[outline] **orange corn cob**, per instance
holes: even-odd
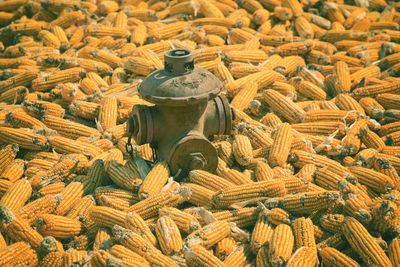
[[[274,229],[269,245],[268,256],[271,262],[272,263],[278,266],[284,265],[289,259],[292,253],[294,242],[294,238],[292,230],[288,225],[284,224],[280,224]]]
[[[11,210],[13,212],[15,212],[19,210],[24,206],[26,201],[31,197],[32,192],[32,188],[30,183],[25,179],[21,179],[12,184],[11,186],[2,197],[0,201],[0,205],[4,206]]]
[[[268,245],[271,240],[274,231],[271,225],[263,214],[260,214],[252,232],[250,243],[251,248],[255,255],[258,252],[263,245]]]
[[[282,166],[286,161],[292,141],[293,137],[292,129],[289,123],[282,123],[276,132],[274,136],[274,141],[271,147],[271,149],[269,155],[269,163],[273,166],[277,165]]]
[[[175,222],[168,216],[163,215],[158,218],[156,225],[156,233],[161,249],[166,255],[170,255],[176,253],[181,249],[183,244],[180,232]]]
[[[163,186],[164,186],[168,179],[169,175],[169,170],[168,166],[166,162],[158,162],[148,174],[143,181],[143,182],[139,190],[139,195],[141,199],[144,199],[149,197],[155,195],[160,192]]]
[[[150,266],[149,262],[144,259],[143,257],[129,249],[121,245],[115,245],[111,248],[110,252],[112,256],[122,259],[123,263],[127,262],[132,264],[132,266],[139,266],[150,267]]]

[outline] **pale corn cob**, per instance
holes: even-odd
[[[184,212],[172,207],[165,207],[159,210],[159,215],[162,216],[167,216],[171,218],[177,225],[178,228],[186,233],[190,233],[200,228],[200,224],[196,218],[192,215],[188,213]]]
[[[343,232],[347,240],[353,249],[360,255],[363,260],[369,264],[373,264],[385,266],[392,266],[391,262],[384,252],[363,225],[355,219],[351,217],[346,217],[343,226]]]
[[[282,166],[286,161],[287,157],[289,154],[289,150],[291,146],[293,138],[292,128],[291,128],[290,124],[286,123],[282,123],[279,127],[274,135],[274,141],[271,147],[269,155],[269,163],[273,166],[277,165]]]
[[[114,237],[121,242],[121,244],[138,254],[147,260],[151,264],[159,265],[178,266],[172,259],[164,255],[158,250],[148,241],[131,231],[116,225],[112,228]]]
[[[148,219],[157,215],[159,209],[166,206],[169,207],[173,207],[189,199],[191,195],[191,188],[188,186],[182,186],[177,188],[172,191],[166,191],[159,193],[159,194],[141,201],[131,206],[128,211],[133,211],[137,213],[144,219]]]
[[[24,206],[26,201],[31,197],[32,192],[32,188],[30,183],[25,179],[21,179],[16,182],[11,185],[11,186],[2,197],[0,201],[0,205],[4,206],[11,210],[13,212],[15,212],[19,210]]]
[[[267,180],[269,181],[264,181],[234,186],[229,187],[221,190],[215,193],[213,197],[214,204],[221,207],[228,206],[235,203],[253,199],[256,198],[260,198],[268,196],[271,197],[276,197],[285,195],[286,193],[285,187],[283,182],[278,180]]]
[[[178,228],[176,224],[169,216],[164,215],[159,217],[157,221],[156,228],[156,233],[161,249],[166,255],[170,255],[179,252],[183,245],[181,235]]]
[[[138,192],[139,194],[140,199],[144,199],[155,195],[159,193],[167,181],[169,176],[169,168],[167,162],[158,162],[147,175],[143,181]]]
[[[254,225],[257,220],[258,211],[255,207],[251,207],[249,208],[245,207],[243,208],[237,208],[234,212],[230,211],[226,211],[214,212],[212,215],[214,218],[221,221],[224,220],[231,223],[235,223],[238,228],[247,227],[251,225]]]
[[[230,231],[231,231],[229,223],[226,221],[217,221],[210,223],[199,229],[193,232],[184,239],[183,246],[187,248],[191,248],[199,244],[203,246],[208,249],[229,235]]]

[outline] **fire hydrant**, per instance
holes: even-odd
[[[144,79],[138,88],[139,93],[143,99],[156,105],[153,106],[135,105],[132,109],[128,122],[128,130],[138,145],[149,143],[157,155],[157,160],[167,161],[172,175],[178,178],[188,174],[189,170],[200,169],[213,172],[217,167],[218,159],[216,150],[208,139],[214,135],[223,135],[231,133],[234,113],[224,95],[219,95],[223,84],[210,72],[202,68],[194,66],[194,56],[192,51],[185,49],[173,49],[164,53],[164,69],[157,70]]]

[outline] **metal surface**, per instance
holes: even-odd
[[[218,95],[222,86],[220,81],[211,73],[193,65],[193,52],[183,49],[174,49],[166,52],[164,56],[165,68],[154,72],[144,79],[138,89],[141,96],[148,101],[157,104],[153,106],[135,105],[130,114],[127,126],[130,134],[139,146],[148,142],[157,153],[158,159],[167,161],[170,167],[171,174],[179,178],[185,176],[191,169],[201,169],[213,172],[217,166],[217,153],[214,147],[207,138],[217,134],[230,134],[232,129],[233,111],[224,95]]]

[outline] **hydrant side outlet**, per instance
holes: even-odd
[[[207,138],[217,134],[231,134],[233,111],[224,95],[219,95],[223,84],[211,73],[204,69],[194,66],[194,60],[193,53],[186,49],[174,49],[164,53],[164,69],[157,70],[144,79],[138,89],[141,97],[154,104],[154,106],[136,105],[132,108],[127,125],[130,134],[139,146],[148,142],[156,151],[159,159],[168,162],[172,175],[178,174],[181,178],[193,169],[203,169],[211,172],[216,170],[218,160],[217,153],[214,147]]]

